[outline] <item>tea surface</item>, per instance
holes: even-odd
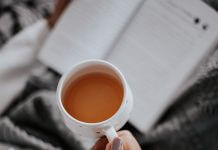
[[[88,74],[80,77],[71,83],[67,89],[63,97],[64,99],[64,103],[63,103],[66,110],[69,114],[78,120],[89,123],[94,123],[103,121],[109,118],[115,114],[119,108],[122,102],[123,96],[123,88],[121,84],[121,83],[111,76],[105,74],[97,73],[91,73],[93,74]]]

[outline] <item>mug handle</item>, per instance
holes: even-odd
[[[112,127],[109,127],[103,130],[105,135],[107,138],[110,143],[114,138],[118,137],[117,133],[114,127],[110,126]]]

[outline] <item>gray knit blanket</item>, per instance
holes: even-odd
[[[144,134],[138,132],[135,128],[128,124],[125,128],[131,130],[144,150],[218,150],[218,50],[215,50],[204,64],[200,68],[196,74],[197,78],[196,82],[180,97],[169,108],[151,130]],[[60,75],[50,68],[45,66],[42,70],[40,74],[34,74],[27,80],[24,88],[12,99],[10,104],[6,107],[0,117],[0,150],[15,149],[60,150],[58,149],[75,150],[84,149],[82,144],[78,142],[75,136],[65,126],[54,102],[55,98],[55,91]],[[0,0],[0,47],[14,35],[20,31],[25,27],[30,25],[39,19],[50,15],[54,9],[55,0]],[[205,0],[205,2],[218,11],[218,1],[214,0]]]

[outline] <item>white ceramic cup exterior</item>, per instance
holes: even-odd
[[[87,60],[75,65],[66,73],[62,76],[59,82],[57,89],[57,96],[58,106],[63,117],[66,125],[72,132],[80,136],[90,137],[91,138],[98,138],[104,135],[108,138],[109,141],[111,141],[117,136],[116,131],[120,129],[128,120],[132,109],[133,101],[133,96],[131,91],[127,83],[125,78],[118,68],[111,64],[111,63],[101,60],[93,59],[95,60]],[[82,122],[74,118],[69,114],[67,112],[64,107],[62,103],[62,95],[71,82],[81,76],[93,72],[105,73],[113,76],[119,80],[117,81],[120,81],[122,85],[124,90],[124,94],[122,103],[118,111],[110,118],[104,121],[95,123],[90,123]]]

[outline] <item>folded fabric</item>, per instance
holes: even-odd
[[[14,106],[14,108],[9,110],[7,116],[2,117],[0,121],[0,141],[18,145],[25,148],[25,147],[35,149],[47,149],[51,150],[62,149],[82,149],[78,141],[75,140],[74,136],[65,126],[62,120],[56,105],[55,100],[55,92],[47,89],[45,90],[41,90],[33,94],[28,98],[24,101]]]
[[[55,90],[59,76],[53,74],[47,71],[46,67],[39,63],[36,59],[36,57],[44,40],[49,32],[48,31],[46,20],[41,20],[32,26],[27,28],[9,41],[3,48],[0,54],[0,66],[1,70],[0,73],[1,105],[1,111],[2,113],[0,121],[0,141],[5,142],[23,147],[38,149],[81,149],[81,147],[75,139],[72,133],[68,131],[60,117],[57,107],[55,97]],[[43,77],[36,77],[37,74]]]
[[[42,44],[48,33],[48,30],[47,25],[45,20],[41,20],[32,26],[27,28],[22,32],[13,37],[2,49],[0,53],[0,77],[1,101],[0,112],[3,112],[2,111],[9,101],[11,99],[22,89],[26,81],[30,75],[34,70],[36,71],[41,66],[39,62],[37,62],[36,57],[40,47]]]

